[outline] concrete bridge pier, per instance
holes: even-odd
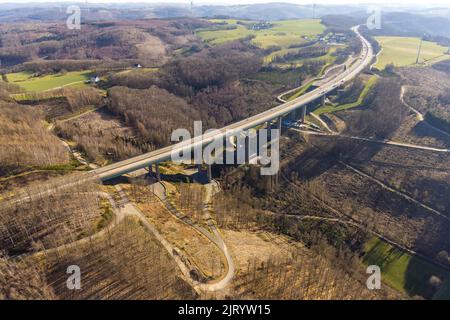
[[[294,121],[296,121],[298,118],[298,109],[293,110],[290,114],[290,119]]]
[[[246,163],[247,157],[247,144],[248,146],[247,134],[245,134],[245,136],[240,135],[242,136],[237,137],[236,142],[236,147],[234,151],[234,165],[238,165]]]
[[[250,139],[248,135],[248,133],[245,137],[245,163],[248,164],[250,163]]]
[[[307,110],[307,105],[303,105],[305,106],[302,106],[300,111],[301,113],[300,119],[301,123],[305,123],[306,116]]]
[[[322,106],[325,106],[326,98],[326,94],[324,94],[321,98],[321,102]]]
[[[207,180],[209,184],[212,180],[212,166],[211,164],[207,164]]]
[[[159,182],[161,181],[161,176],[159,168],[159,163],[156,163],[155,166],[155,172],[158,183]]]

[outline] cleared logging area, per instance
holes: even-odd
[[[335,249],[324,241],[319,232],[320,224],[311,231],[302,230],[302,220],[289,219],[282,214],[274,214],[266,210],[257,209],[232,196],[221,193],[215,197],[215,218],[223,228],[222,233],[226,234],[226,240],[234,259],[238,271],[235,279],[232,296],[237,299],[302,299],[306,300],[331,299],[374,299],[399,297],[399,295],[386,287],[381,291],[375,292],[367,289],[361,263],[348,251]],[[287,234],[294,235],[296,231],[310,233],[311,243],[306,247],[306,241],[293,241],[306,236],[297,237],[284,236]],[[239,190],[238,193],[245,193],[245,190]]]
[[[69,160],[69,154],[63,145],[42,125],[43,115],[38,111],[32,108],[4,102],[0,102],[0,175],[29,166],[44,166],[67,163]]]
[[[100,228],[106,224],[108,219],[112,217],[110,205],[100,198],[98,194],[98,185],[91,183],[76,184],[59,190],[53,188],[51,183],[36,186],[34,190],[30,188],[24,191],[23,195],[11,201],[3,202],[0,207],[0,249],[11,255],[15,255],[57,247],[77,240],[93,234]],[[61,182],[70,183],[68,179],[56,179]],[[45,192],[52,189],[51,193]]]
[[[126,218],[115,228],[103,237],[63,251],[39,256],[38,260],[44,267],[46,277],[56,296],[60,299],[191,299],[195,297],[194,291],[178,276],[178,268],[173,260],[155,238],[145,230],[136,218]],[[78,265],[81,270],[81,278],[82,290],[68,290],[66,286],[67,275],[66,268],[70,265]]]

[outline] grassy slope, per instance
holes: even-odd
[[[299,97],[309,90],[313,84],[317,79],[315,78],[308,82],[292,93],[290,93],[290,96],[285,95],[282,98],[288,101],[291,101]],[[318,77],[322,76],[326,70],[334,61],[335,60],[332,60],[323,66],[320,72],[317,76]]]
[[[383,49],[375,66],[380,70],[384,68],[387,64],[392,63],[397,66],[403,66],[415,64],[417,56],[420,40],[419,38],[399,37],[386,37],[376,37],[376,39],[380,44]],[[433,59],[433,62],[437,62],[439,57],[446,58],[450,58],[450,56],[443,56],[447,51],[447,47],[440,46],[432,42],[424,41],[422,45],[420,58],[419,59],[419,63]]]
[[[238,27],[232,30],[219,30],[205,29],[197,31],[197,35],[201,37],[204,41],[208,42],[214,45],[243,38],[250,35],[256,36],[252,41],[253,44],[262,48],[267,48],[271,46],[278,46],[282,48],[266,56],[264,59],[265,64],[269,64],[276,55],[283,55],[289,52],[294,52],[300,50],[297,48],[289,48],[290,45],[304,43],[308,41],[303,38],[305,36],[312,38],[320,34],[325,30],[325,26],[321,24],[320,20],[313,19],[290,20],[271,22],[275,25],[271,28],[262,30],[251,30],[242,25],[238,25],[236,20],[231,19],[223,20],[212,19],[211,22],[224,23]],[[309,60],[324,60],[328,63],[332,63],[335,58],[331,55],[336,49],[336,47],[331,47],[327,55]],[[303,64],[304,60],[296,60],[289,63],[276,65],[282,68],[290,67],[292,64],[299,68]],[[244,21],[248,23],[251,21]]]
[[[365,98],[369,92],[371,88],[376,84],[377,79],[376,75],[369,78],[369,79],[365,84],[365,86],[358,99],[358,100],[352,103],[336,106],[325,106],[321,107],[314,111],[315,114],[318,115],[325,113],[330,113],[353,108],[357,107],[362,104]]]
[[[301,59],[294,60],[287,63],[276,63],[277,66],[284,67],[291,67],[289,66],[293,65],[296,67],[301,67],[306,60],[311,61],[315,61],[322,60],[326,62],[328,64],[332,64],[336,58],[332,55],[336,51],[337,47],[331,46],[328,51],[326,55],[319,57],[315,58]],[[288,49],[282,49],[278,51],[276,51],[264,57],[264,63],[267,64],[271,62],[272,62],[273,58],[277,56],[281,56],[287,53],[291,52],[295,52],[299,50],[299,48],[290,48]]]
[[[47,75],[39,77],[30,77],[33,75],[31,73],[23,72],[7,74],[7,78],[10,83],[16,84],[30,92],[37,92],[49,90],[60,87],[70,85],[82,86],[86,80],[90,78],[91,74],[91,71],[76,71],[72,72],[68,72],[63,75],[59,74]]]
[[[448,275],[445,271],[436,266],[429,263],[419,258],[414,257],[394,247],[378,238],[374,237],[366,245],[366,253],[363,258],[366,265],[378,265],[382,273],[382,281],[386,283],[390,286],[400,291],[405,292],[412,296],[419,294],[421,295],[427,293],[428,281],[432,275]],[[444,287],[440,290],[444,293]]]
[[[305,41],[301,36],[307,36],[312,37],[321,33],[325,30],[325,26],[322,25],[319,19],[304,19],[300,20],[289,20],[273,22],[274,26],[270,29],[258,30],[250,30],[241,25],[237,25],[235,20],[210,20],[213,22],[225,22],[230,25],[236,25],[237,26],[237,29],[229,30],[201,30],[196,33],[204,40],[212,44],[218,44],[243,38],[249,35],[255,35],[255,38],[251,41],[256,45],[263,48],[275,45],[280,46],[285,49],[290,45],[301,43]]]

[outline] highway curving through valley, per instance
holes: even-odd
[[[362,52],[356,62],[342,73],[337,75],[328,82],[314,90],[307,93],[291,101],[285,103],[256,115],[229,125],[215,132],[206,133],[201,136],[184,141],[138,156],[106,166],[93,170],[90,172],[104,181],[110,179],[147,167],[153,164],[165,161],[170,160],[172,155],[191,150],[196,147],[204,146],[216,140],[240,131],[248,130],[264,123],[272,121],[322,97],[344,83],[354,78],[365,69],[369,67],[374,57],[373,49],[369,41],[362,36],[359,31],[359,25],[352,28],[362,43]]]

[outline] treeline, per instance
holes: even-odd
[[[172,132],[176,129],[181,128],[192,129],[193,121],[201,119],[201,115],[183,99],[172,94],[165,90],[154,86],[145,90],[139,90],[122,87],[115,87],[109,90],[109,96],[110,102],[107,107],[112,113],[121,117],[126,124],[136,129],[143,141],[147,142],[156,147],[159,147],[170,144],[170,137]]]
[[[0,274],[2,275],[0,278],[0,300],[51,300],[56,298],[56,297],[51,287],[47,284],[44,272],[42,266],[29,260],[17,259],[12,259],[4,253],[0,251]]]
[[[55,131],[59,137],[76,142],[76,149],[82,152],[90,162],[103,163],[106,159],[114,161],[119,161],[140,154],[151,151],[151,145],[146,144],[135,138],[133,132],[128,128],[123,128],[118,120],[112,119],[104,122],[98,118],[106,115],[102,114],[91,113],[85,117],[96,116],[90,119],[83,117],[69,121],[56,121]]]
[[[109,77],[109,85],[114,86],[120,86],[127,87],[135,89],[147,89],[153,85],[160,86],[161,84],[161,74],[158,72],[143,72],[140,70],[132,70],[128,72],[117,73],[113,74]]]
[[[325,46],[310,46],[302,48],[300,50],[292,52],[289,52],[283,55],[278,55],[274,57],[272,61],[276,63],[285,63],[294,60],[302,59],[315,58],[323,56],[327,54],[328,50],[329,49]]]
[[[197,223],[202,222],[204,214],[204,203],[205,191],[202,185],[190,183],[181,183],[177,185],[178,197],[174,197],[175,199],[175,203],[180,210],[182,212],[188,215],[190,219]]]
[[[249,44],[242,41],[236,41],[208,49],[183,59],[179,59],[167,64],[163,68],[162,73],[161,86],[178,95],[186,97],[191,97],[201,90],[213,87],[221,87],[228,83],[239,79],[244,76],[257,72],[262,65],[262,58],[255,54],[255,48],[250,47]]]
[[[445,72],[448,74],[450,74],[450,60],[445,60],[447,61],[442,61],[432,65],[432,69],[433,68],[440,71]]]
[[[110,79],[110,86],[126,86],[138,89],[146,89],[153,85],[156,85],[179,96],[190,98],[200,91],[205,89],[223,86],[228,83],[237,80],[242,77],[257,72],[260,68],[262,64],[262,58],[256,54],[259,51],[242,41],[236,41],[204,50],[187,57],[177,59],[168,63],[157,72],[144,72],[134,71],[113,75]]]
[[[343,253],[332,258],[321,256],[329,252],[328,247],[326,252],[317,253],[304,250],[293,251],[293,257],[269,257],[268,261],[251,260],[244,271],[236,278],[237,286],[233,295],[233,299],[296,300],[360,300],[385,299],[391,296],[388,290],[384,290],[376,292],[368,290],[362,278],[355,277],[355,273],[349,273],[339,267],[349,267],[344,263],[348,257]]]
[[[369,291],[365,285],[364,273],[358,250],[352,251],[351,247],[358,243],[360,249],[366,238],[364,231],[352,230],[344,226],[331,222],[303,219],[303,216],[326,215],[327,211],[309,196],[309,192],[317,191],[315,186],[303,185],[299,188],[293,188],[292,184],[284,185],[277,193],[266,198],[255,198],[251,188],[238,186],[220,193],[214,197],[213,207],[215,220],[223,229],[256,230],[273,237],[273,241],[286,235],[307,245],[301,249],[294,248],[293,243],[284,242],[292,249],[291,255],[283,257],[269,257],[264,261],[253,260],[242,270],[236,280],[236,288],[232,295],[236,298],[276,299],[368,299],[385,298],[392,293],[388,290],[375,293]],[[268,209],[262,209],[265,205]]]
[[[85,70],[92,70],[93,73],[99,75],[105,75],[112,71],[118,71],[128,69],[138,63],[139,63],[139,59],[122,59],[119,61],[107,58],[98,60],[86,59],[77,60],[73,59],[41,60],[36,60],[22,63],[11,68],[11,72],[31,72],[39,75],[60,73]]]
[[[9,67],[35,60],[62,60],[66,59],[83,60],[99,60],[110,59],[114,60],[136,59],[147,66],[159,66],[166,62],[170,51],[176,49],[201,43],[192,33],[193,28],[209,25],[209,23],[187,18],[172,20],[131,20],[106,23],[83,23],[83,31],[69,30],[63,22],[51,25],[47,24],[34,24],[31,30],[28,24],[16,24],[14,29],[8,25],[0,26],[0,32],[2,39],[0,50],[0,57],[3,67]],[[48,65],[36,64],[31,66],[37,72],[49,72],[56,69]],[[65,65],[64,69],[68,70],[73,68],[74,64]],[[38,71],[37,67],[44,67]]]
[[[364,88],[364,83],[361,78],[358,77],[348,86],[341,91],[339,93],[336,100],[339,104],[344,104],[351,103],[357,101]]]
[[[43,263],[47,281],[51,286],[57,298],[65,300],[72,299],[105,299],[119,300],[123,299],[140,300],[189,299],[197,298],[195,292],[180,276],[178,267],[172,258],[158,240],[134,218],[128,217],[102,236],[78,245],[70,246],[64,250],[45,254]],[[66,283],[68,275],[66,271],[68,265],[78,265],[82,272],[82,290],[68,290]]]
[[[347,126],[351,132],[362,136],[375,137],[381,139],[389,138],[399,127],[408,114],[408,111],[399,98],[401,89],[399,81],[394,78],[383,78],[378,80],[376,85],[366,97],[363,105],[368,107],[351,114],[348,119]]]
[[[326,218],[336,218],[334,213],[329,211],[318,199],[324,198],[323,192],[324,188],[311,182],[302,182],[295,179],[296,184],[283,182],[277,192],[269,193],[263,196],[259,194],[257,184],[245,177],[242,185],[237,185],[227,189],[225,194],[218,194],[214,200],[214,210],[216,220],[221,227],[235,229],[249,229],[258,228],[286,235],[311,247],[321,242],[338,247],[352,246],[355,251],[361,249],[360,245],[366,237],[365,232],[344,226],[346,225],[328,222]],[[314,219],[303,219],[304,216],[317,218]],[[320,217],[325,218],[321,221]]]
[[[66,87],[49,91],[37,92],[32,92],[22,93],[14,96],[14,98],[18,103],[26,105],[38,105],[44,110],[45,118],[50,121],[60,117],[75,113],[81,110],[83,107],[92,106],[98,107],[102,105],[103,100],[103,96],[98,89],[91,87]]]
[[[100,60],[84,60],[62,59],[60,60],[40,60],[28,62],[16,66],[11,70],[14,72],[18,72],[25,71],[44,74],[58,73],[62,71],[72,71],[85,70],[90,69],[102,63]]]
[[[13,94],[19,93],[23,91],[24,90],[17,85],[13,84],[0,80],[0,100],[5,100],[3,101],[10,100],[10,95]]]
[[[436,108],[434,108],[426,113],[425,116],[426,121],[435,126],[449,133],[450,133],[450,124],[449,113],[444,110]]]
[[[337,15],[326,15],[322,17],[322,22],[327,28],[324,33],[325,34],[331,32],[348,32],[350,28],[366,21],[363,17],[357,17],[346,15],[341,15],[335,14]]]
[[[81,183],[75,181],[61,179],[59,182],[71,183],[71,187],[59,190],[50,182],[46,184],[40,184],[39,189],[25,190],[24,196],[20,195],[7,202],[2,203],[0,210],[0,250],[4,250],[10,256],[57,247],[97,232],[97,223],[102,217],[101,201],[96,192],[99,186],[87,182]]]
[[[189,57],[175,60],[167,64],[157,72],[129,72],[111,77],[111,85],[116,86],[110,89],[109,94],[110,99],[108,109],[116,115],[120,115],[127,125],[135,128],[143,142],[158,146],[168,145],[171,132],[177,128],[191,129],[194,120],[203,120],[206,127],[216,128],[248,116],[271,106],[273,99],[263,84],[253,83],[245,84],[237,81],[242,78],[255,73],[260,69],[262,62],[261,58],[249,44],[242,41],[238,41],[201,51]],[[130,87],[144,90],[138,90],[121,87],[117,85],[126,85]]]
[[[344,47],[339,47],[336,51],[331,54],[336,57],[335,64],[341,64],[345,62],[351,54],[356,56],[360,54],[362,50],[362,46],[361,42],[357,36],[351,31],[347,30],[345,34],[348,40],[348,45]]]
[[[372,33],[368,30],[366,26],[362,26],[359,30],[362,35],[367,39],[372,46],[372,47],[374,54],[376,54],[380,52],[381,48],[380,44],[378,42],[374,37]]]
[[[28,166],[47,166],[57,164],[62,164],[68,162],[69,158],[68,152],[65,148],[42,124],[44,117],[43,113],[34,108],[0,101],[0,175],[10,174],[22,170]]]

